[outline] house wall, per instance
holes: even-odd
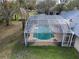
[[[78,52],[79,52],[79,37],[77,37],[75,43],[74,47],[75,47]]]
[[[61,42],[62,38],[63,35],[60,33],[55,33],[54,35],[56,40],[58,41],[56,42]]]

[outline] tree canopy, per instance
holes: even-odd
[[[18,9],[17,7],[19,7],[15,4],[17,3],[10,2],[10,3],[6,1],[2,2],[4,3],[0,3],[0,15],[1,13],[0,17],[6,21],[6,25],[9,25],[9,22],[13,15]]]
[[[37,8],[39,12],[40,11],[43,12],[41,11],[48,12],[48,10],[56,4],[56,2],[52,0],[44,0],[46,1],[42,1],[37,4]]]
[[[67,10],[72,10],[76,7],[78,10],[79,8],[79,0],[75,0],[71,1],[65,5],[67,8]]]

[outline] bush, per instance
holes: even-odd
[[[3,23],[4,22],[1,18],[0,21],[0,23]]]

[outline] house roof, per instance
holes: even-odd
[[[72,30],[74,33],[75,34],[78,36],[79,36],[79,10],[71,10],[73,11],[64,12],[63,11],[60,15],[66,19],[71,23],[70,26],[70,27],[74,29]],[[70,21],[71,20],[73,21]]]
[[[56,5],[57,4],[65,3],[71,0],[53,0],[51,1],[56,1]],[[46,1],[44,0],[37,0],[36,2],[37,4],[42,1]]]
[[[79,17],[79,10],[73,10],[71,11],[65,11],[61,12],[61,14],[60,15],[64,17],[66,19],[72,19],[76,17]]]

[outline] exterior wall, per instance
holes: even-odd
[[[60,33],[55,33],[54,35],[56,40],[58,41],[56,42],[61,42],[62,38],[63,35]]]
[[[63,34],[61,32],[60,24],[54,24],[53,26],[53,30],[55,38],[57,41],[57,42],[61,42],[62,38],[63,38]]]
[[[74,47],[76,48],[79,53],[79,38],[77,36]]]
[[[64,3],[69,0],[53,0],[51,1],[56,1],[56,4]],[[37,0],[36,3],[37,4],[42,1],[46,1],[44,0]]]

